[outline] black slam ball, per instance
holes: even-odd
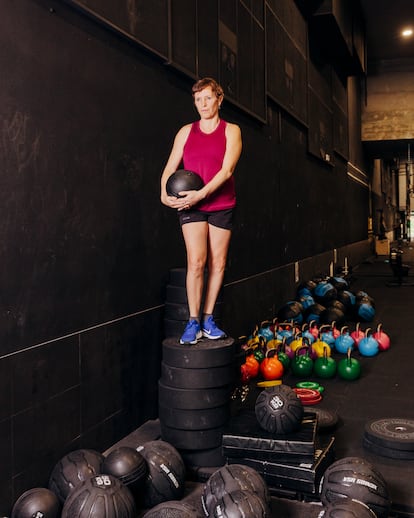
[[[180,197],[179,193],[183,191],[200,190],[204,185],[203,181],[199,175],[191,171],[183,169],[179,169],[170,176],[167,181],[166,186],[167,195],[171,196]]]

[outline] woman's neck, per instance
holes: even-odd
[[[209,119],[200,119],[199,126],[201,131],[205,133],[212,133],[218,126],[220,122],[220,119],[217,115],[216,117]]]

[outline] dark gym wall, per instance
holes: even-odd
[[[157,413],[157,381],[159,376],[164,290],[171,267],[184,266],[184,250],[175,214],[159,204],[159,178],[177,128],[196,117],[189,93],[196,64],[203,74],[217,75],[211,52],[220,50],[217,42],[207,38],[207,24],[198,43],[199,62],[184,52],[175,52],[176,67],[166,65],[163,56],[142,47],[64,3],[51,0],[5,0],[0,21],[0,93],[1,241],[0,457],[3,463],[0,475],[0,514],[8,514],[13,501],[27,488],[45,484],[55,462],[66,452],[82,446],[102,450]],[[249,39],[243,43],[243,52],[255,56],[248,67],[243,60],[233,100],[225,103],[222,116],[241,125],[244,149],[236,174],[239,205],[226,278],[226,327],[234,337],[249,331],[258,318],[270,318],[283,297],[294,294],[293,262],[303,263],[303,274],[311,275],[313,268],[327,268],[334,248],[339,258],[364,252],[367,241],[368,189],[349,176],[348,148],[333,136],[348,122],[347,86],[329,61],[308,59],[306,37],[307,21],[293,0],[257,4],[250,12],[242,1],[220,2],[203,17],[211,26],[219,15],[233,29],[239,16],[238,32],[249,26]],[[265,41],[277,55],[275,74],[286,79],[274,81],[270,95],[265,99],[264,58],[258,50]],[[349,151],[360,171],[364,166],[356,124],[352,135],[341,135],[356,148]],[[326,144],[332,159],[328,162],[309,144],[312,138]],[[186,48],[188,35],[175,32],[180,51]],[[264,33],[265,18],[272,24],[272,39]],[[309,68],[314,70],[311,96],[307,87]],[[340,91],[332,105],[332,84]],[[308,110],[317,118],[307,121]],[[221,25],[221,38],[229,37]],[[283,46],[276,44],[283,33]],[[153,3],[160,9],[166,2]],[[233,76],[227,76],[228,88]]]

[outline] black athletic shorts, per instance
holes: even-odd
[[[186,210],[178,211],[178,215],[181,226],[187,223],[198,222],[205,221],[214,226],[228,230],[232,230],[233,218],[234,209],[228,209],[208,212],[195,209]]]

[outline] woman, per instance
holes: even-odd
[[[236,125],[226,122],[219,117],[219,111],[224,96],[222,88],[214,79],[205,78],[196,82],[191,91],[200,119],[181,128],[176,135],[172,149],[161,178],[161,200],[166,206],[177,209],[187,252],[187,266],[186,287],[190,318],[180,340],[180,344],[194,344],[203,336],[210,339],[217,339],[225,337],[225,333],[216,326],[212,314],[223,280],[228,250],[231,236],[233,212],[236,202],[233,173],[241,153],[242,145],[240,128]],[[180,197],[169,196],[166,191],[167,180],[179,167],[182,162],[185,169],[193,171],[200,175],[205,185],[199,190],[185,191],[180,192]],[[200,318],[205,266],[207,266],[208,273],[203,310],[203,314]]]

